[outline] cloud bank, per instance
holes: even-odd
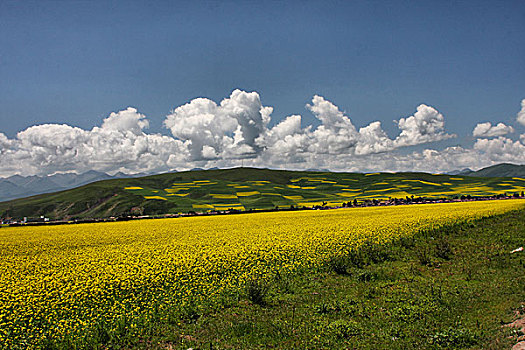
[[[196,167],[213,167],[250,166],[295,169],[322,168],[345,171],[444,171],[467,167],[476,168],[506,161],[525,164],[525,134],[517,141],[503,136],[515,131],[513,127],[500,123],[494,126],[489,122],[477,124],[472,135],[477,138],[472,148],[449,147],[442,150],[426,149],[422,151],[411,151],[407,147],[427,144],[457,137],[445,131],[445,117],[434,107],[420,103],[412,115],[394,121],[399,129],[399,134],[391,138],[383,129],[380,121],[374,121],[360,128],[356,127],[349,116],[324,97],[315,95],[305,107],[319,122],[319,126],[303,125],[301,115],[289,115],[271,127],[273,108],[262,104],[258,93],[235,90],[229,96],[218,103],[206,98],[197,98],[176,108],[165,117],[164,124],[170,135],[146,132],[149,125],[147,117],[131,107],[111,114],[103,120],[101,126],[86,130],[68,125],[50,124],[32,126],[20,132],[12,140],[0,132],[0,176],[37,174],[41,175],[68,171],[83,172],[91,169],[113,173],[120,171],[128,173],[186,170]],[[525,126],[525,98],[515,120]]]
[[[59,171],[63,172],[70,171],[83,172],[91,169],[109,172],[115,172],[121,170],[133,172],[160,170],[169,168],[171,164],[178,164],[188,157],[187,145],[182,141],[158,134],[146,134],[143,129],[148,126],[147,118],[132,107],[112,114],[104,120],[101,127],[95,127],[91,130],[85,130],[67,125],[51,124],[32,126],[18,133],[15,139],[10,140],[0,133],[0,152],[2,159],[0,166],[0,174],[7,175],[18,173],[24,175],[35,174],[50,174]]]

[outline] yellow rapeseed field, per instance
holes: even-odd
[[[169,323],[171,310],[179,310],[187,304],[201,305],[228,293],[237,293],[248,281],[268,279],[289,274],[304,268],[316,268],[329,258],[356,248],[366,241],[381,243],[422,230],[439,228],[444,225],[467,221],[523,207],[525,200],[506,200],[481,202],[344,209],[323,211],[279,212],[239,215],[198,217],[58,226],[0,228],[0,344],[5,348],[36,348],[47,342],[66,342],[71,339],[95,337],[102,329],[109,334],[123,327],[132,335],[156,320]]]

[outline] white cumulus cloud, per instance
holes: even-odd
[[[514,132],[513,126],[508,126],[501,122],[496,125],[492,125],[491,122],[486,122],[484,123],[478,123],[473,131],[473,136],[476,137],[487,138],[501,136]]]
[[[121,111],[117,113],[113,112],[108,118],[104,119],[102,126],[102,129],[106,130],[110,130],[126,132],[131,132],[136,135],[141,135],[142,130],[149,127],[149,122],[144,115],[138,113],[137,109],[129,107],[125,110]]]
[[[431,142],[433,142],[455,137],[455,135],[445,133],[444,128],[444,116],[435,109],[436,108],[422,104],[418,106],[415,114],[409,117],[400,119],[397,123],[402,133],[396,138],[395,143],[398,146],[408,146]]]
[[[334,104],[320,96],[315,95],[312,100],[312,104],[307,104],[307,107],[321,123],[310,135],[312,140],[308,148],[310,152],[322,154],[338,154],[344,152],[352,152],[358,141],[359,134],[349,118],[342,112]]]
[[[380,122],[376,121],[371,123],[367,126],[359,129],[359,142],[357,143],[355,153],[359,155],[364,155],[368,154],[386,152],[394,149],[394,141],[389,138],[382,128]]]
[[[214,101],[204,98],[197,98],[182,106],[175,108],[172,113],[167,116],[164,124],[171,132],[174,137],[183,141],[190,141],[190,152],[194,161],[206,159],[224,158],[244,156],[254,156],[258,151],[258,146],[255,141],[259,137],[270,117],[272,111],[271,107],[263,107],[257,92],[246,92],[239,90],[234,90],[229,98],[224,99],[218,106]]]
[[[521,110],[518,112],[516,120],[521,124],[525,126],[525,100],[524,98],[521,102]]]

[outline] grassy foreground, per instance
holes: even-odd
[[[459,348],[510,349],[518,334],[501,325],[512,321],[513,310],[523,306],[525,301],[525,252],[509,253],[525,243],[525,209],[478,221],[468,227],[453,227],[445,231],[421,233],[412,238],[403,239],[383,248],[371,247],[345,259],[331,261],[320,271],[309,271],[295,277],[278,279],[272,283],[248,286],[244,293],[215,308],[189,308],[181,316],[181,321],[172,326],[159,324],[147,340],[132,341],[126,345],[135,348],[174,349],[263,349],[267,348],[290,349],[294,348],[404,349],[454,349]]]

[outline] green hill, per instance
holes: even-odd
[[[463,175],[471,176],[480,177],[525,177],[525,165],[518,165],[506,163],[502,163],[475,171],[470,172]]]
[[[464,195],[490,195],[525,191],[525,178],[487,178],[419,173],[373,173],[367,174],[273,170],[249,168],[235,168],[233,169],[192,171],[157,175],[138,178],[104,180],[69,190],[8,201],[0,203],[0,217],[22,218],[44,215],[53,219],[95,218],[133,214],[138,215],[148,215],[197,211],[226,210],[230,208],[241,210],[258,209],[269,209],[277,207],[303,206],[310,207],[323,204],[336,205],[353,200],[399,198],[408,196],[449,197]]]

